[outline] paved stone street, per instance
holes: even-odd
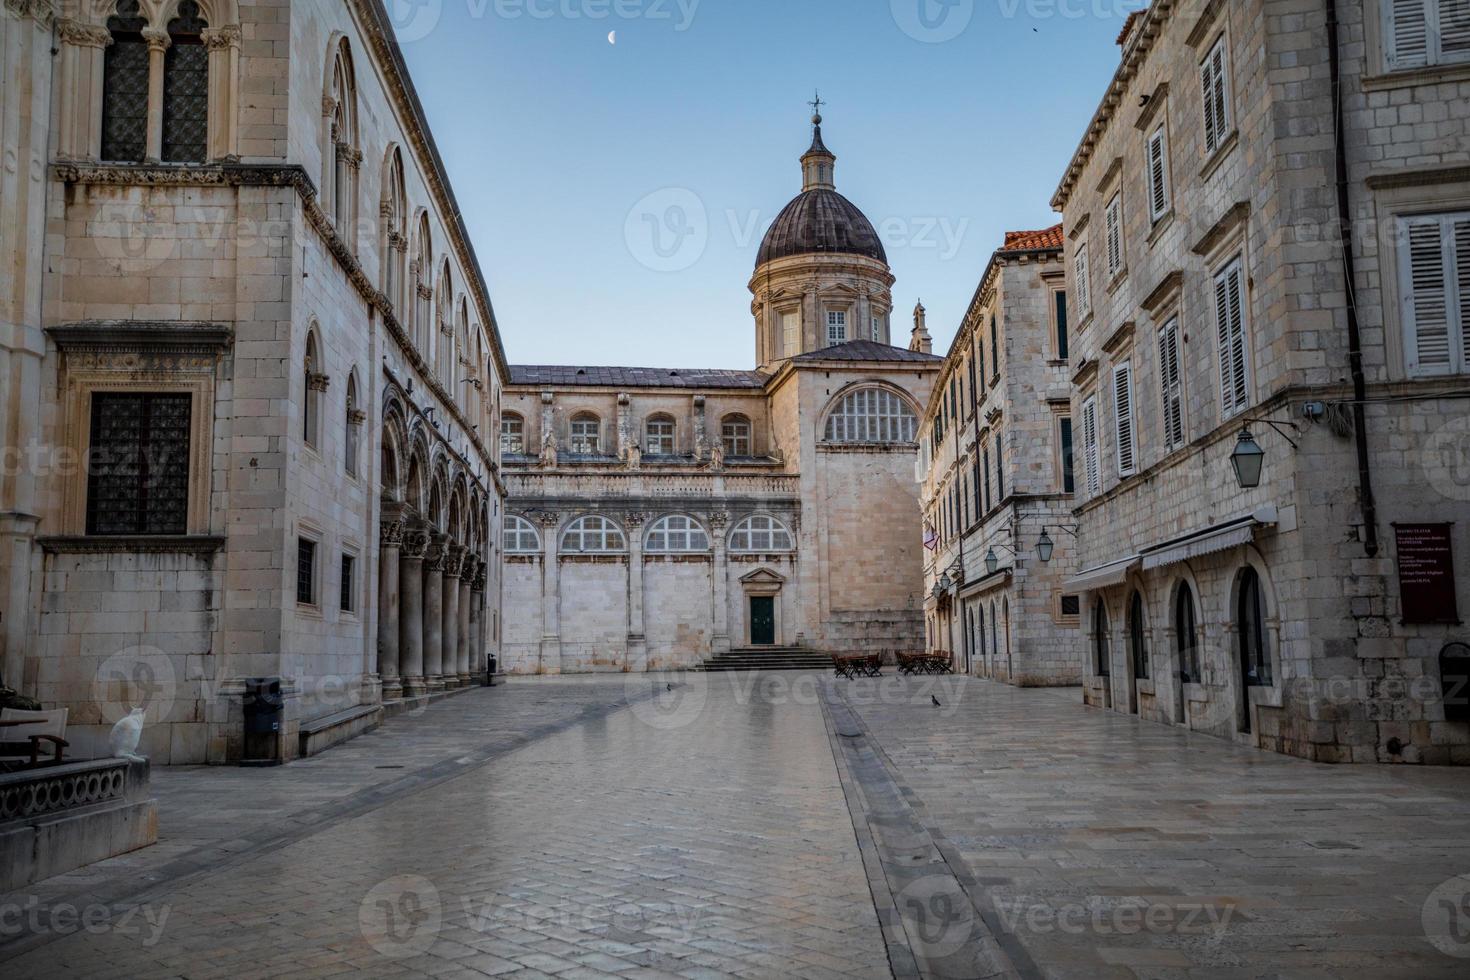
[[[0,899],[0,970],[7,976],[463,976],[837,976],[1262,977],[1465,976],[1470,969],[1466,908],[1470,779],[1458,770],[1316,766],[1081,707],[1075,691],[1016,690],[961,678],[843,682],[794,673],[527,680],[450,699],[313,759],[275,770],[157,769],[161,844]]]

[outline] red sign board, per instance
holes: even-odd
[[[1459,624],[1450,524],[1396,524],[1397,552],[1403,620],[1405,624]]]

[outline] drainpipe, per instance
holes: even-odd
[[[1353,248],[1343,107],[1337,0],[1326,0],[1326,9],[1335,134],[1335,159],[1339,220],[1339,236],[1343,259],[1351,368],[1354,390],[1353,413],[1360,499],[1365,530],[1364,549],[1368,557],[1375,557],[1379,550],[1376,503],[1373,488],[1365,415],[1366,386],[1360,328],[1356,300],[1355,253]]]

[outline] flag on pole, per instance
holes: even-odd
[[[938,545],[938,537],[937,532],[931,525],[926,522],[924,530],[924,535],[923,544],[926,549],[932,551],[936,550]]]

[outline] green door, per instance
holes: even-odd
[[[750,632],[752,645],[775,645],[774,596],[752,596],[750,600]]]

